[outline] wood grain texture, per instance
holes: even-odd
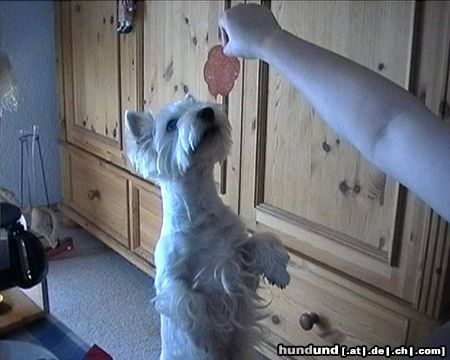
[[[64,4],[60,1],[56,1],[54,4],[55,39],[57,87],[58,95],[58,118],[60,129],[60,133],[59,137],[60,141],[66,141],[67,137],[66,132],[66,121],[67,123],[65,84],[65,74],[64,61],[65,63],[63,40],[64,37],[62,24],[64,15]],[[61,146],[60,150],[61,164],[62,197],[67,199],[70,195],[70,179],[69,175],[70,173],[67,168],[67,161],[66,154]]]
[[[412,301],[418,290],[417,280],[421,272],[417,259],[424,240],[419,236],[415,242],[410,241],[410,231],[422,232],[420,217],[411,215],[417,204],[408,194],[399,201],[400,189],[397,183],[366,162],[352,147],[334,135],[295,89],[273,69],[269,68],[266,91],[261,62],[247,62],[244,67],[244,84],[241,167],[247,170],[241,177],[241,213],[249,225],[257,230],[275,231],[293,251],[304,254],[408,301]],[[276,2],[270,4],[281,24],[300,36],[351,58],[381,73],[405,87],[409,86],[409,77],[413,38],[414,4],[410,2]],[[266,120],[262,107],[267,106]]]
[[[65,140],[69,140],[68,128],[74,124],[74,109],[75,107],[73,91],[73,74],[71,30],[72,29],[71,12],[71,2],[60,1],[58,6],[54,7],[56,12],[60,8],[60,31],[55,31],[61,35],[59,47],[62,58],[62,62],[60,63],[60,67],[63,72],[63,78],[61,82],[63,88],[60,92],[60,96],[64,96],[64,106],[63,104],[64,113],[65,133],[62,135]],[[57,37],[54,41],[58,41]]]
[[[441,1],[419,3],[417,14],[417,35],[416,39],[417,49],[414,65],[414,76],[411,82],[411,90],[428,108],[444,121],[448,121],[448,113],[447,108],[450,84],[450,3]],[[450,248],[450,232],[448,223],[432,210],[424,207],[423,215],[426,219],[426,224],[424,228],[424,236],[426,240],[420,258],[423,270],[420,280],[420,290],[417,294],[414,302],[417,307],[429,315],[437,318],[444,312],[449,312],[450,304],[449,298],[445,296],[449,290],[449,281],[450,277],[448,263]]]
[[[182,99],[188,91],[198,99],[214,101],[214,97],[210,95],[203,77],[203,68],[209,49],[218,43],[217,34],[217,26],[219,14],[223,11],[224,5],[222,1],[154,1],[145,3],[144,16],[144,96],[145,108],[157,113],[168,103]]]
[[[120,68],[120,90],[121,100],[120,121],[121,129],[123,129],[125,120],[124,115],[126,110],[143,111],[144,104],[143,93],[144,93],[143,84],[144,65],[143,60],[143,3],[140,1],[136,3],[136,8],[133,20],[133,31],[127,34],[119,34]],[[128,161],[124,161],[117,164],[132,172],[134,171]],[[121,150],[123,150],[124,139],[122,137],[121,142]],[[123,155],[123,151],[120,153]]]
[[[242,70],[243,84],[242,112],[241,115],[242,120],[241,131],[242,135],[241,150],[241,159],[240,163],[242,171],[240,179],[240,193],[239,214],[245,221],[248,226],[252,228],[256,226],[255,211],[254,207],[256,198],[255,194],[256,188],[256,154],[257,150],[256,145],[256,134],[258,107],[258,90],[260,87],[258,75],[260,70],[261,65],[261,61],[244,61]],[[252,1],[246,1],[246,3],[251,3],[260,4],[261,1],[254,0]]]
[[[240,194],[240,179],[242,170],[241,165],[242,137],[242,128],[243,124],[242,120],[243,92],[243,68],[245,60],[240,59],[241,67],[241,71],[235,82],[233,89],[227,98],[227,109],[228,116],[232,129],[232,136],[233,144],[229,155],[226,162],[226,183],[225,194],[223,198],[227,205],[231,207],[238,214],[240,210],[239,206]],[[232,7],[240,3],[243,3],[243,0],[235,0],[230,2]]]
[[[66,141],[81,147],[86,150],[120,166],[125,166],[121,151],[121,125],[120,114],[121,100],[120,93],[119,38],[115,30],[115,2],[90,1],[86,2],[61,1],[59,6],[61,10],[61,41],[63,76]],[[90,19],[85,19],[85,12]]]
[[[41,317],[45,314],[42,308],[36,304],[27,296],[24,293],[20,288],[13,288],[8,290],[2,291],[2,295],[4,296],[4,302],[1,307],[7,306],[13,310],[0,314],[0,334],[5,334],[11,331],[27,324]]]
[[[139,232],[138,241],[135,241],[135,251],[145,256],[149,261],[153,262],[154,250],[159,237],[162,224],[162,201],[159,189],[150,185],[147,186],[138,188],[138,203],[139,209],[137,214],[137,218],[133,219],[138,222],[138,228]]]
[[[293,345],[304,344],[324,345],[345,344],[350,346],[363,345],[400,345],[406,343],[408,327],[408,318],[383,307],[311,273],[292,262],[289,268],[291,276],[291,284],[283,291],[267,285],[260,291],[266,300],[271,300],[270,310],[272,314],[265,321],[283,341]],[[299,321],[302,314],[314,313],[318,313],[319,321],[310,331],[306,331],[301,328]]]
[[[136,9],[133,21],[133,31],[127,34],[119,34],[120,58],[120,85],[121,103],[122,107],[121,112],[121,119],[123,117],[125,110],[143,111],[143,54],[142,50],[143,44],[143,4],[140,0],[136,5]]]
[[[116,29],[116,2],[108,1],[77,1],[71,2],[73,61],[74,90],[75,110],[75,125],[120,144],[120,128],[119,57],[119,39]]]
[[[128,210],[128,196],[127,179],[123,176],[119,176],[111,171],[97,158],[86,156],[81,156],[71,153],[70,156],[70,167],[72,183],[72,196],[70,204],[81,213],[90,218],[95,222],[106,232],[113,236],[126,247],[129,247]]]
[[[140,256],[130,251],[120,244],[115,237],[106,232],[89,218],[76,211],[72,206],[65,202],[58,205],[58,207],[65,215],[69,217],[104,243],[140,269],[147,274],[153,277],[155,276],[155,268],[147,261]]]
[[[450,4],[445,1],[432,1],[418,4],[417,23],[417,37],[416,42],[417,46],[417,50],[414,67],[414,73],[417,75],[412,78],[411,89],[415,94],[422,101],[437,115],[443,119],[442,104],[448,91],[449,61],[450,41]]]
[[[267,285],[260,290],[265,299],[272,302],[267,309],[269,315],[265,322],[266,343],[263,348],[266,355],[271,359],[279,359],[276,355],[276,344],[306,345],[311,343],[317,345],[331,345],[337,343],[341,344],[356,345],[416,344],[430,334],[438,326],[437,322],[406,306],[396,298],[382,294],[376,289],[359,284],[352,279],[340,276],[330,269],[316,263],[309,259],[291,254],[289,269],[292,278],[291,283],[286,290],[280,290]],[[319,315],[319,322],[309,331],[305,331],[300,327],[299,320],[301,314],[315,312]],[[290,359],[295,357],[285,357]]]
[[[267,136],[265,140],[266,165],[264,175],[264,202],[346,235],[363,244],[370,244],[376,252],[381,249],[390,260],[394,243],[393,239],[398,197],[398,184],[364,160],[354,148],[330,130],[306,101],[275,69],[270,67],[267,94]],[[283,27],[304,39],[349,58],[385,76],[403,87],[407,87],[409,82],[414,4],[410,2],[292,2],[272,1],[272,10]]]
[[[152,1],[143,3],[143,71],[144,109],[156,114],[168,103],[181,100],[188,92],[201,101],[211,101],[221,103],[225,112],[228,112],[233,130],[233,138],[235,144],[227,161],[214,167],[214,175],[222,200],[238,211],[238,181],[239,174],[238,167],[240,152],[240,100],[242,96],[242,78],[237,79],[232,95],[226,98],[219,96],[216,100],[209,92],[203,74],[203,68],[207,59],[208,51],[219,42],[217,25],[219,15],[223,12],[226,5],[225,1]]]

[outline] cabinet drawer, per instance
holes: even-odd
[[[312,344],[322,346],[340,344],[345,344],[349,346],[364,345],[397,345],[406,343],[407,332],[409,323],[407,318],[308,271],[307,267],[291,262],[289,269],[291,276],[291,284],[284,290],[276,289],[268,285],[261,289],[262,296],[271,302],[269,307],[270,315],[264,322],[269,329],[266,340],[275,347],[280,343],[287,345],[304,345]],[[302,315],[309,315],[316,312],[320,321],[307,331],[300,326],[300,319]]]
[[[133,212],[131,220],[133,231],[133,243],[132,250],[148,262],[153,262],[154,249],[159,238],[162,222],[162,204],[160,190],[155,186],[134,177],[131,181],[132,193]]]
[[[153,254],[156,243],[159,238],[162,222],[161,199],[155,187],[154,191],[142,190],[140,192],[140,223],[141,245],[146,251]]]
[[[110,169],[102,160],[86,155],[78,155],[71,152],[70,159],[71,189],[71,206],[91,222],[116,239],[125,246],[129,248],[128,235],[128,204],[127,179],[123,177],[117,172]]]

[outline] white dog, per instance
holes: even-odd
[[[257,321],[263,317],[261,299],[256,292],[262,274],[271,283],[283,288],[289,283],[290,277],[285,267],[290,257],[278,239],[267,233],[249,236],[243,223],[221,200],[217,193],[213,176],[213,165],[226,159],[231,143],[231,133],[230,124],[218,105],[197,101],[189,95],[183,100],[166,106],[154,120],[150,113],[126,111],[125,142],[126,154],[136,171],[146,178],[156,179],[160,185],[163,202],[163,223],[160,237],[155,250],[156,275],[155,284],[156,288],[155,307],[161,315],[161,336],[162,346],[161,359],[192,359],[199,360],[252,359],[256,355],[254,348],[262,336]]]

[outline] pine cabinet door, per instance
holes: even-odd
[[[217,102],[222,103],[229,116],[233,129],[233,138],[235,142],[232,153],[226,163],[216,167],[215,174],[218,189],[228,203],[237,209],[238,195],[238,177],[239,143],[238,139],[240,127],[241,78],[237,79],[234,90],[227,98],[223,98],[219,95],[216,100],[209,92],[203,74],[203,69],[210,49],[219,43],[218,36],[218,18],[224,12],[226,1],[150,1],[144,3],[143,40],[143,70],[144,109],[157,114],[166,104],[183,99],[185,95],[189,93],[199,100]]]
[[[117,23],[116,19],[117,5],[115,1],[73,1],[62,3],[62,29],[63,51],[64,86],[66,105],[66,133],[68,141],[118,164],[122,162],[121,152],[121,119],[119,41],[119,36],[116,30]]]
[[[402,229],[405,223],[404,214],[414,201],[406,201],[406,191],[394,180],[367,162],[352,146],[331,131],[301,95],[273,68],[261,63],[247,62],[245,68],[243,114],[242,168],[246,170],[241,179],[241,214],[254,229],[276,231],[292,250],[306,255],[401,297],[412,300],[414,283],[417,279],[412,267],[416,262],[419,245],[412,243]],[[379,73],[403,87],[408,88],[410,74],[415,6],[413,2],[353,1],[348,2],[270,1],[270,7],[283,28],[305,39],[349,58]]]

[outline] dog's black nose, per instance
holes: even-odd
[[[197,118],[204,120],[208,122],[213,122],[215,118],[214,111],[211,107],[207,107],[202,109],[197,113]]]

